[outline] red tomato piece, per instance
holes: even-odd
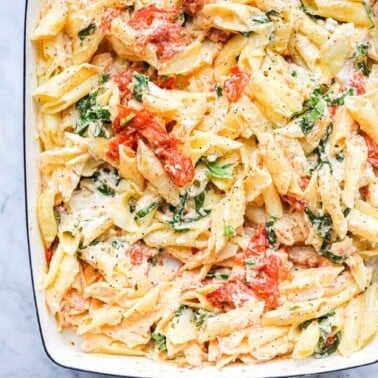
[[[104,13],[101,20],[101,27],[102,31],[106,32],[110,30],[112,21],[121,15],[121,10],[119,9],[112,8],[108,8]]]
[[[176,145],[172,144],[164,148],[156,149],[155,154],[159,157],[163,164],[164,169],[174,182],[177,186],[182,187],[187,183],[192,181],[194,177],[195,173],[192,161],[189,157],[179,152]]]
[[[239,307],[243,305],[247,301],[253,298],[251,290],[247,285],[239,281],[230,281],[225,283],[219,288],[213,292],[207,295],[208,300],[216,307],[221,307],[223,303],[232,303],[235,307]]]
[[[50,248],[45,248],[45,257],[48,268],[50,265],[50,263],[52,258],[53,252],[52,254],[52,249]]]
[[[302,190],[302,191],[306,190],[306,189],[309,184],[311,179],[308,177],[301,177],[301,181],[300,181],[299,185]]]
[[[156,85],[163,89],[173,89],[175,85],[176,81],[176,77],[175,75],[171,75],[167,77],[165,76],[158,76],[155,82]]]
[[[249,80],[249,75],[241,70],[239,66],[235,64],[230,70],[231,76],[224,81],[223,90],[228,99],[232,102],[236,102],[240,97],[243,91]]]
[[[226,32],[219,29],[214,28],[210,28],[206,33],[206,37],[211,41],[216,43],[220,42],[225,43],[229,38],[231,34],[229,33],[231,32]]]
[[[272,254],[264,258],[260,261],[261,265],[261,267],[259,264],[258,270],[259,268],[259,272],[263,272],[268,276],[274,280],[277,281],[285,279],[288,275],[288,271],[283,264],[282,260],[276,255]]]
[[[204,4],[204,0],[184,0],[183,4],[183,8],[185,13],[191,16],[193,16],[202,8]]]
[[[279,298],[280,294],[278,284],[279,283],[267,275],[263,274],[258,277],[251,283],[249,285],[253,291],[256,296],[260,299],[265,301],[266,305],[271,308],[276,308],[279,304]]]
[[[136,243],[137,244],[132,245],[128,251],[131,263],[134,265],[141,265],[143,261],[143,257],[144,257],[142,248],[140,244]]]
[[[179,142],[176,138],[167,132],[162,121],[151,112],[145,109],[139,110],[134,109],[123,106],[119,106],[119,113],[113,123],[113,130],[117,135],[110,141],[107,154],[111,158],[115,160],[119,159],[118,144],[124,144],[136,150],[138,138],[142,138],[153,150],[156,155],[162,163],[164,169],[177,186],[181,187],[192,180],[194,176],[194,168],[191,159],[179,151],[177,146]],[[129,120],[124,126],[121,121],[133,113],[134,117]]]
[[[363,136],[365,140],[368,150],[368,160],[371,165],[375,168],[378,168],[378,143],[371,138],[370,136],[365,133],[363,133]]]
[[[366,90],[366,80],[364,77],[362,72],[358,70],[353,73],[352,78],[348,80],[346,84],[343,88],[342,91],[344,91],[351,87],[354,88],[357,95],[361,95],[365,94]]]
[[[140,30],[147,29],[153,22],[156,19],[162,20],[171,23],[173,23],[176,17],[180,14],[180,10],[178,7],[174,7],[167,9],[158,8],[155,4],[152,4],[141,8],[134,12],[129,22],[129,24],[132,28],[136,30]]]
[[[111,78],[117,85],[120,91],[120,93],[121,99],[127,96],[130,92],[128,88],[128,87],[132,80],[133,70],[129,68],[125,68],[123,71],[118,74],[112,75]]]
[[[132,149],[136,149],[137,145],[137,141],[136,136],[135,134],[130,134],[126,129],[125,131],[118,134],[109,141],[107,155],[110,158],[116,161],[119,160],[119,145],[125,145],[131,147]]]
[[[253,256],[264,256],[266,251],[266,248],[269,246],[269,242],[266,230],[264,226],[258,226],[250,240],[246,250],[245,253],[246,257]]]
[[[148,35],[146,39],[146,43],[153,43],[156,47],[158,57],[163,60],[166,60],[170,58],[178,52],[182,46],[188,45],[191,41],[189,33],[181,26],[177,24],[163,24],[154,29],[152,33]]]
[[[305,209],[306,205],[305,201],[303,200],[299,200],[289,195],[283,195],[282,197],[285,202],[286,202],[297,211],[302,211]]]

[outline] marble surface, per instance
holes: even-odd
[[[0,11],[0,76],[1,80],[0,91],[0,159],[2,166],[0,173],[0,280],[0,377],[25,378],[39,377],[72,378],[102,377],[100,375],[78,372],[59,367],[52,363],[44,352],[40,337],[35,312],[28,261],[25,226],[22,137],[22,60],[24,0],[2,0]],[[337,373],[318,376],[319,378],[372,377],[378,376],[378,365],[370,366]]]

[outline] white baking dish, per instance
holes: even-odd
[[[25,32],[24,111],[24,138],[25,172],[29,252],[35,300],[41,335],[44,347],[48,355],[56,364],[70,368],[93,372],[136,377],[152,377],[161,378],[169,376],[177,378],[184,377],[208,377],[217,378],[235,376],[239,378],[254,377],[274,377],[310,374],[340,370],[375,363],[378,359],[378,337],[366,347],[348,358],[333,356],[323,359],[308,359],[300,361],[285,359],[280,359],[262,364],[252,365],[235,364],[219,370],[213,367],[206,367],[199,369],[181,369],[171,365],[162,363],[157,363],[142,357],[133,357],[82,353],[78,347],[79,341],[69,334],[59,332],[56,326],[55,319],[49,314],[45,304],[43,291],[38,289],[44,266],[44,252],[38,228],[35,208],[38,189],[38,161],[39,147],[36,135],[35,120],[35,111],[31,95],[35,85],[34,71],[35,61],[33,46],[29,39],[30,31],[35,23],[38,7],[38,0],[26,0]]]

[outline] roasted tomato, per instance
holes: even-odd
[[[180,50],[182,46],[185,46],[189,44],[191,40],[189,33],[181,26],[173,23],[174,24],[165,24],[161,25],[154,29],[152,33],[147,36],[146,40],[147,44],[149,42],[155,45],[158,57],[162,60],[168,60]]]
[[[259,259],[256,266],[256,276],[248,283],[257,297],[265,301],[266,305],[271,308],[276,308],[279,304],[279,299],[280,295],[279,288],[279,281],[286,278],[288,275],[288,270],[284,266],[281,259],[275,255],[269,255],[269,256]]]
[[[378,143],[371,138],[370,136],[365,133],[363,133],[363,136],[365,140],[368,150],[368,160],[371,165],[375,168],[378,168]]]
[[[155,82],[156,85],[163,89],[173,89],[175,85],[176,81],[176,77],[175,75],[172,75],[168,76],[158,76]]]
[[[162,121],[151,112],[145,109],[139,110],[134,109],[123,106],[119,106],[119,113],[113,123],[113,129],[116,135],[109,143],[107,155],[114,160],[119,159],[118,148],[118,144],[124,144],[136,150],[138,138],[142,138],[150,148],[152,148],[155,154],[161,160],[164,169],[177,186],[181,187],[192,180],[194,176],[194,168],[191,159],[177,150],[179,141],[167,132]]]
[[[245,254],[246,257],[250,257],[254,256],[255,257],[264,256],[266,251],[266,249],[269,245],[269,242],[266,230],[264,226],[259,226],[255,231],[254,235],[252,236],[246,249]]]
[[[132,80],[133,70],[130,68],[125,68],[123,71],[118,74],[112,75],[111,78],[117,85],[120,91],[121,102],[124,97],[127,97],[130,93],[128,87]]]
[[[358,70],[353,73],[352,78],[348,80],[346,84],[342,89],[342,91],[344,91],[351,87],[355,89],[357,95],[361,95],[365,94],[366,90],[366,80],[364,77],[362,72]]]
[[[118,146],[121,145],[125,145],[135,150],[137,146],[137,139],[135,134],[131,134],[127,131],[125,131],[118,134],[109,141],[108,149],[107,154],[108,157],[115,161],[119,159],[119,150]]]
[[[106,32],[110,30],[112,21],[117,17],[119,17],[121,13],[121,10],[119,9],[112,8],[108,8],[104,13],[101,20],[101,27],[102,31]]]
[[[289,195],[283,195],[282,198],[287,203],[296,210],[299,211],[304,211],[306,204],[304,200],[299,200]]]
[[[165,21],[169,23],[173,23],[176,18],[180,15],[180,10],[178,7],[174,7],[167,9],[158,8],[155,4],[152,4],[141,8],[134,12],[129,22],[129,24],[133,29],[137,30],[141,30],[149,28],[155,19]]]
[[[278,282],[274,280],[268,276],[263,274],[253,280],[249,285],[253,291],[257,298],[264,301],[269,308],[274,308],[278,307],[279,303],[279,298],[280,294],[278,286]]]
[[[224,81],[223,90],[228,99],[232,102],[236,102],[240,97],[243,91],[249,80],[249,75],[241,70],[239,66],[235,64],[230,70],[231,76]]]
[[[228,32],[218,29],[214,28],[210,28],[206,33],[206,37],[211,41],[215,43],[222,42],[220,43],[225,43],[229,38],[231,34],[232,33]]]
[[[235,307],[239,307],[243,305],[247,301],[253,299],[253,294],[250,288],[246,284],[239,281],[231,281],[225,283],[219,288],[213,292],[207,295],[208,300],[216,307],[220,307],[226,303],[232,303]]]
[[[53,253],[52,254],[52,249],[50,248],[45,248],[45,257],[46,263],[49,268],[52,257]]]
[[[203,0],[184,0],[183,4],[183,8],[185,13],[191,16],[194,16],[203,6],[205,1]]]
[[[143,261],[143,257],[144,257],[142,248],[140,244],[139,243],[135,243],[137,244],[132,245],[128,251],[130,262],[134,265],[141,265]]]

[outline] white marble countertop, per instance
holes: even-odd
[[[100,375],[78,372],[62,368],[52,363],[44,352],[40,337],[35,313],[28,262],[25,225],[22,139],[22,112],[23,38],[24,0],[2,0],[0,11],[0,76],[1,80],[0,91],[0,159],[2,166],[0,173],[0,238],[1,242],[0,265],[0,301],[1,305],[0,316],[0,377],[25,378],[39,377],[70,378],[76,377],[83,378],[92,376],[101,377]],[[378,376],[378,364],[367,367],[318,376],[319,378],[372,377]]]

